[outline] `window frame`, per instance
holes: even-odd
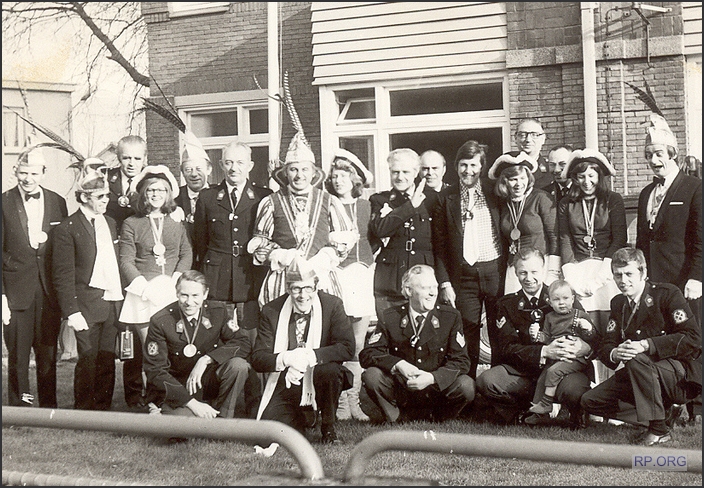
[[[27,143],[27,127],[25,122],[16,114],[13,112],[16,112],[26,117],[26,108],[19,106],[3,106],[3,123],[2,127],[3,149],[3,154],[19,154],[27,148],[26,141]],[[11,145],[5,145],[5,132],[4,118],[6,114],[12,115],[16,120],[16,127],[19,140],[22,144],[17,146]]]
[[[174,18],[199,15],[205,14],[227,12],[230,6],[230,2],[167,2],[169,17]]]

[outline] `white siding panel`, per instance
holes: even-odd
[[[685,55],[702,54],[702,4],[698,2],[683,2],[684,35]]]
[[[353,2],[326,4],[314,2],[312,9],[313,27],[314,85],[329,84],[459,74],[470,72],[505,69],[505,62],[507,46],[506,3],[470,2],[391,2],[373,3]]]

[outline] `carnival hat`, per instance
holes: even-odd
[[[659,144],[673,147],[677,153],[678,149],[677,140],[664,117],[653,112],[650,116],[650,124],[647,128],[646,145]]]
[[[185,130],[183,138],[184,147],[182,151],[181,158],[182,164],[189,161],[201,161],[210,162],[209,156],[202,146],[202,144],[195,134],[189,130]]]
[[[287,283],[303,281],[314,279],[317,275],[312,265],[306,259],[301,256],[296,256],[289,265],[286,270],[286,281]]]
[[[110,188],[107,179],[107,173],[103,171],[105,164],[100,158],[87,158],[81,162],[80,173],[76,183],[76,192],[81,193],[90,193]]]
[[[516,155],[509,153],[505,153],[498,157],[489,170],[488,177],[493,180],[498,179],[502,172],[507,168],[521,165],[527,167],[531,173],[536,171],[538,167],[537,162],[526,153],[522,151]]]
[[[148,179],[153,178],[157,178],[162,179],[169,183],[172,193],[172,197],[175,198],[179,195],[179,187],[173,174],[167,166],[163,165],[148,165],[135,177],[133,182],[134,186],[138,192]]]
[[[616,173],[614,168],[603,154],[597,150],[589,148],[576,150],[571,152],[568,158],[564,169],[561,176],[564,179],[572,176],[578,163],[583,162],[588,162],[596,164],[601,168],[605,176],[614,176]]]
[[[342,148],[336,148],[334,155],[334,160],[340,159],[350,163],[361,179],[364,185],[368,185],[372,183],[373,179],[373,174],[367,169],[356,155]]]

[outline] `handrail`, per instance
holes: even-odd
[[[504,458],[512,458],[535,461],[571,463],[586,465],[608,466],[632,468],[633,455],[648,455],[655,459],[658,455],[671,456],[675,455],[687,457],[687,472],[702,473],[702,451],[624,445],[603,444],[563,441],[463,434],[438,433],[431,431],[419,432],[395,430],[376,433],[362,440],[353,450],[345,470],[344,481],[348,483],[359,484],[363,479],[365,467],[373,456],[380,452],[394,450],[431,452],[435,453]]]
[[[325,477],[322,463],[316,451],[301,433],[289,426],[277,421],[242,419],[207,419],[161,415],[150,415],[109,411],[96,411],[16,407],[2,406],[2,426],[10,425],[66,429],[73,429],[114,432],[131,435],[166,437],[189,437],[264,443],[276,442],[288,450],[298,463],[304,478],[311,480],[317,480]]]

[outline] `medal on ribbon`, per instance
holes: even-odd
[[[122,195],[118,197],[118,205],[123,208],[129,206],[129,199],[126,195]]]

